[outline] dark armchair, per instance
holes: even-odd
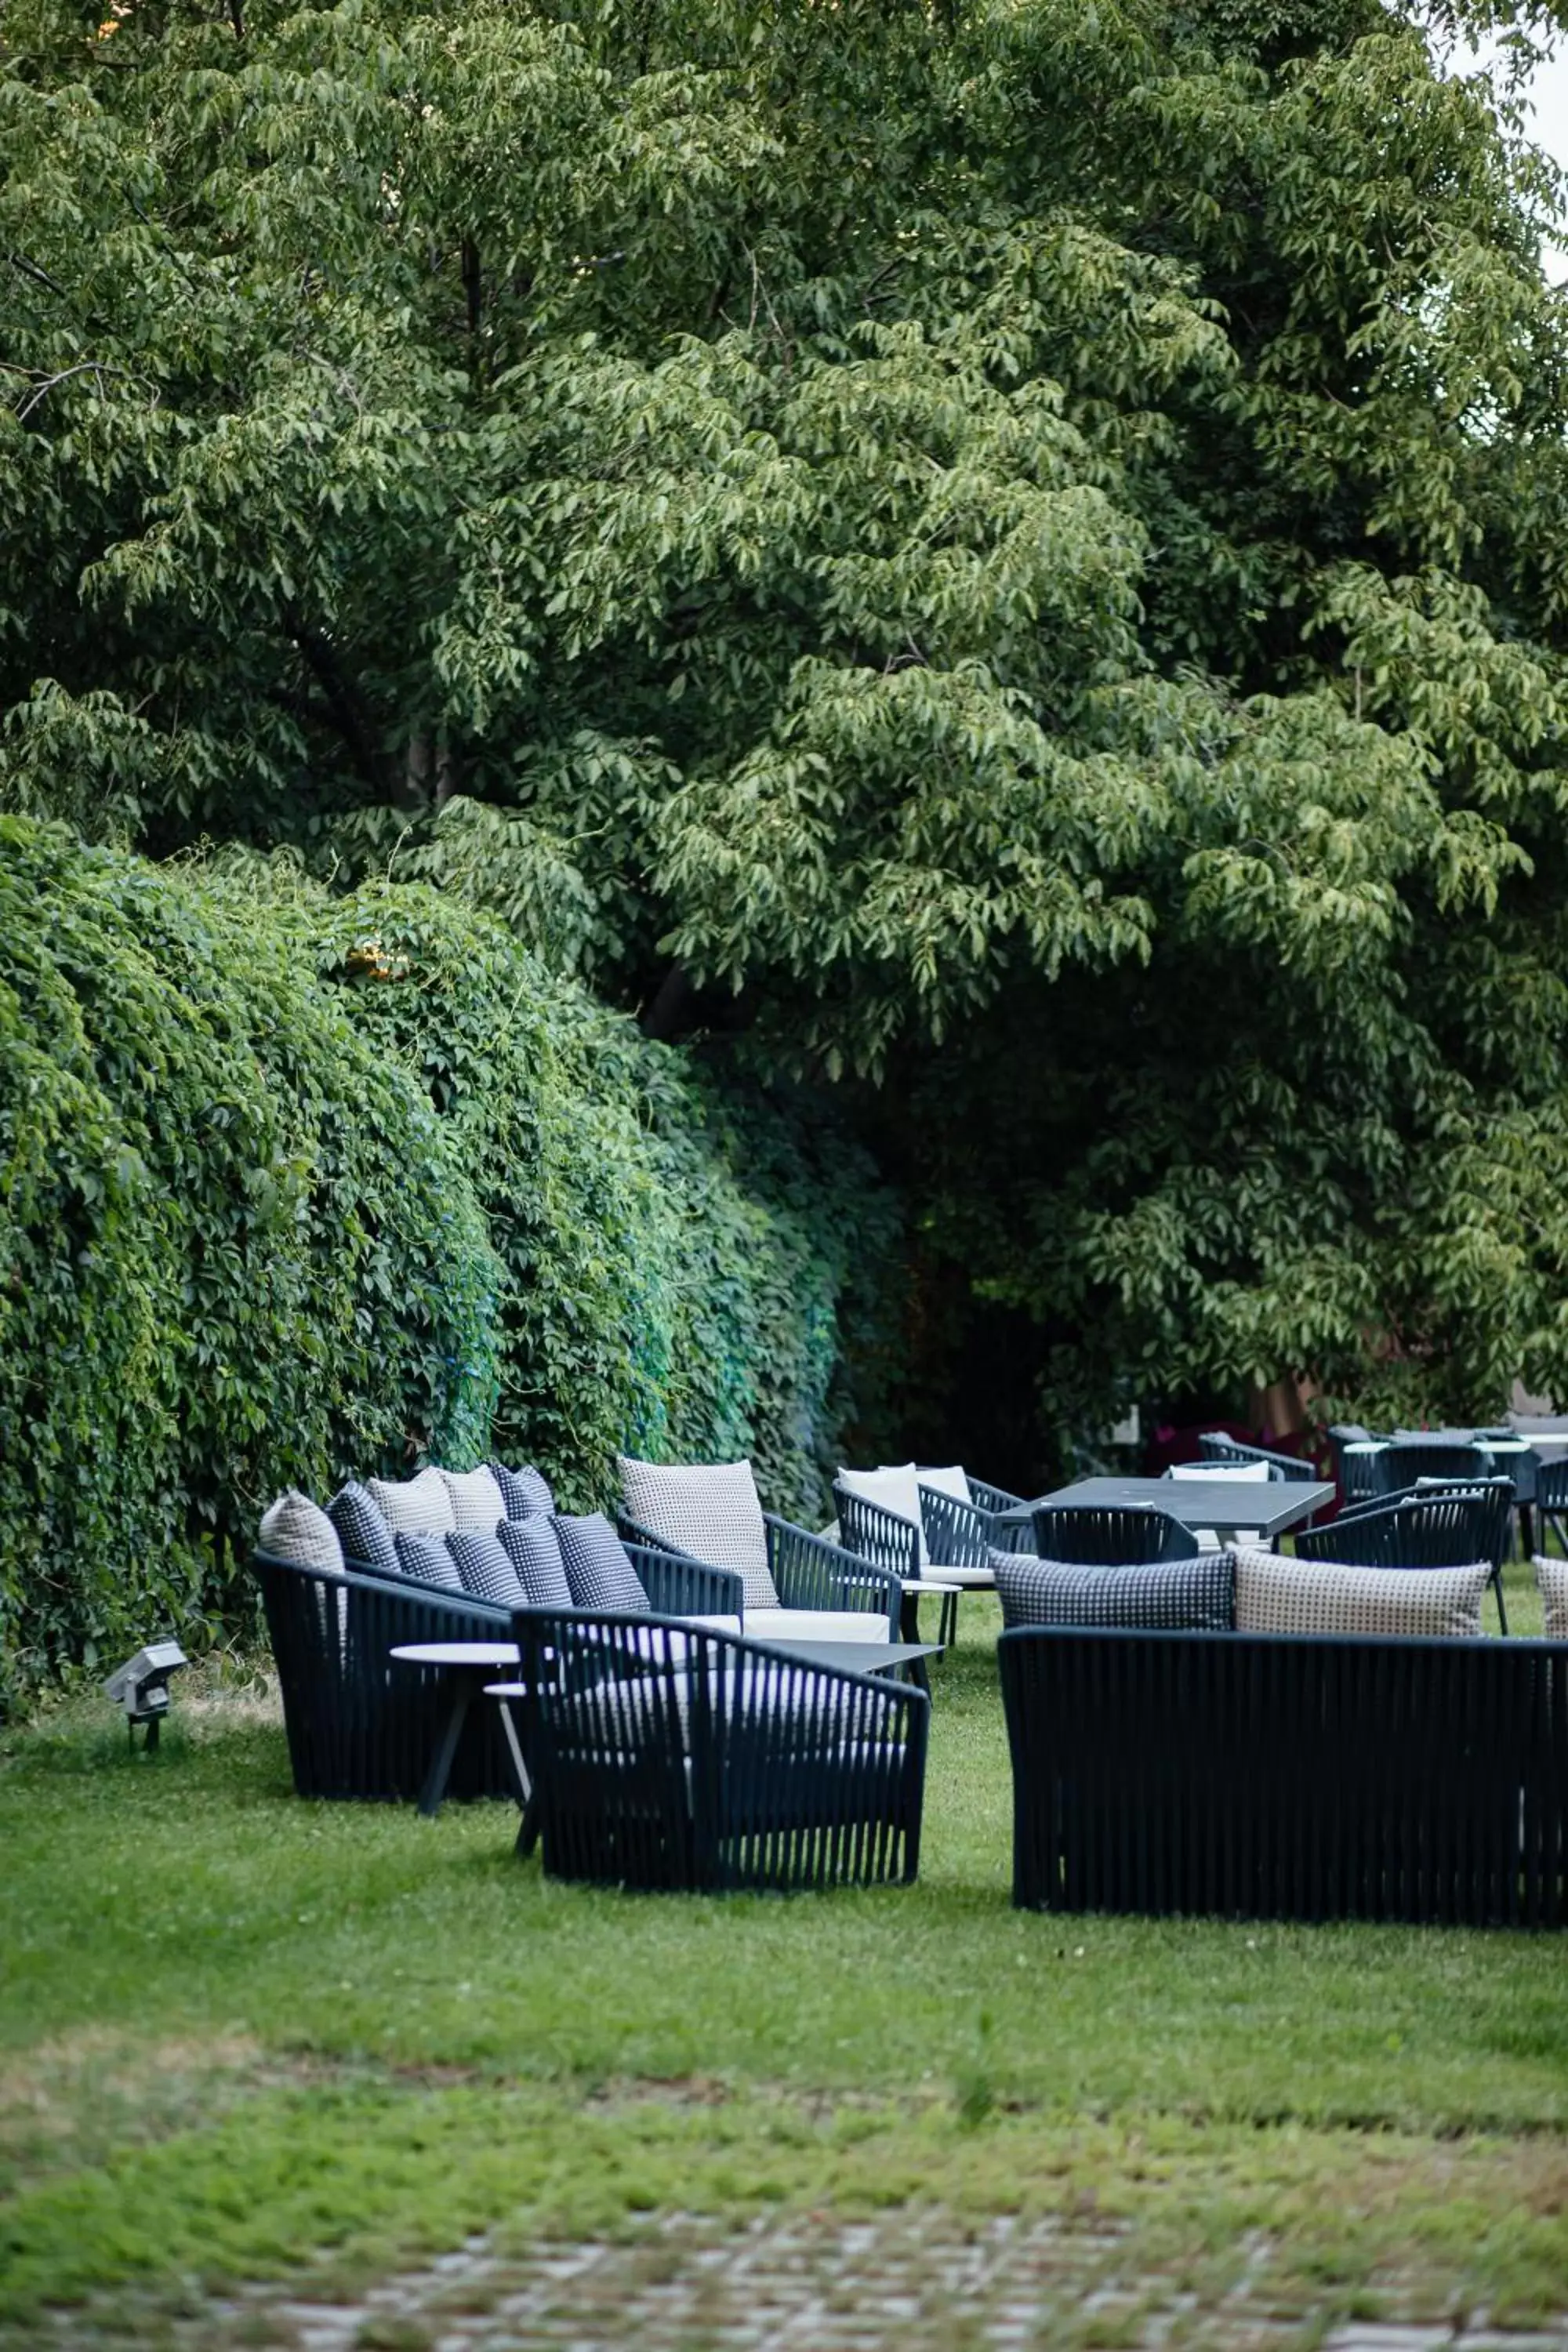
[[[520,1654],[520,1705],[526,1747],[536,1769],[538,1826],[548,1875],[646,1890],[780,1889],[913,1880],[918,1870],[930,1701],[910,1685],[806,1663],[762,1643],[643,1619],[522,1612],[512,1620]]]

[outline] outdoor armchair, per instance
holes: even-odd
[[[1237,1465],[1261,1462],[1268,1465],[1270,1478],[1302,1483],[1314,1483],[1319,1475],[1312,1462],[1240,1441],[1220,1432],[1204,1434],[1199,1441],[1205,1461]]]
[[[998,1513],[1022,1507],[1024,1499],[973,1478],[969,1480],[973,1500],[966,1504],[959,1497],[921,1481],[919,1490],[929,1565],[944,1575],[954,1570],[982,1572],[990,1581],[989,1557],[992,1549],[1016,1549],[1010,1538],[1026,1530],[997,1530],[994,1521]]]
[[[773,1514],[763,1513],[768,1571],[782,1611],[801,1611],[875,1617],[886,1624],[888,1639],[898,1639],[901,1581],[874,1562],[857,1558],[852,1552]],[[666,1550],[661,1538],[622,1513],[617,1515],[617,1528],[635,1559]],[[744,1613],[749,1618],[759,1613],[749,1601]],[[731,1613],[713,1609],[700,1613]]]
[[[729,1634],[618,1615],[571,1616],[528,1611],[514,1615],[524,1741],[536,1772],[538,1825],[547,1874],[644,1890],[791,1889],[914,1879],[918,1868],[930,1701],[909,1685],[808,1663],[780,1649]]]
[[[1487,1560],[1503,1633],[1508,1632],[1500,1567],[1507,1543],[1512,1482],[1504,1481],[1464,1482],[1435,1491],[1428,1489],[1343,1511],[1327,1527],[1297,1534],[1294,1549],[1299,1559],[1355,1566],[1398,1568],[1458,1567]]]
[[[1448,1481],[1473,1481],[1490,1477],[1496,1467],[1493,1456],[1484,1446],[1472,1443],[1403,1439],[1391,1442],[1373,1458],[1377,1476],[1376,1493],[1384,1496],[1406,1489],[1422,1478],[1439,1478]]]
[[[1542,1523],[1539,1536],[1540,1549],[1545,1550],[1548,1528],[1554,1533],[1564,1553],[1568,1553],[1568,1458],[1543,1462],[1537,1475],[1536,1505]]]
[[[1085,1565],[1133,1565],[1198,1557],[1201,1547],[1195,1536],[1177,1519],[1163,1510],[1132,1506],[1064,1505],[1037,1508],[1033,1515],[1034,1551],[1042,1559]]]

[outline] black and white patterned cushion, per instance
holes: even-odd
[[[588,1612],[648,1614],[649,1602],[629,1557],[607,1518],[596,1514],[581,1517],[558,1516],[555,1524],[563,1560],[574,1607]]]
[[[510,1520],[521,1521],[540,1513],[554,1513],[555,1504],[552,1490],[542,1473],[531,1467],[511,1468],[499,1463],[492,1463],[489,1467],[500,1490],[505,1515]]]
[[[540,1512],[520,1520],[503,1519],[494,1531],[512,1563],[530,1607],[570,1611],[574,1605],[563,1558],[554,1519],[552,1514]]]
[[[1535,1555],[1533,1568],[1543,1607],[1543,1637],[1549,1640],[1568,1640],[1568,1561]]]
[[[1232,1555],[1221,1550],[1178,1561],[1118,1566],[1082,1566],[992,1549],[990,1556],[1005,1625],[1090,1625],[1152,1630],[1229,1631],[1235,1623],[1236,1592]]]
[[[399,1533],[394,1538],[399,1568],[404,1575],[428,1585],[460,1592],[466,1591],[457,1565],[441,1537]]]
[[[1489,1563],[1438,1569],[1382,1569],[1294,1559],[1241,1549],[1236,1551],[1237,1624],[1239,1631],[1290,1634],[1333,1633],[1475,1638],[1482,1636],[1480,1604],[1491,1573]]]
[[[441,1471],[430,1466],[408,1481],[392,1482],[372,1477],[365,1482],[368,1492],[394,1532],[404,1532],[444,1535],[453,1530],[458,1523]]]
[[[325,1511],[298,1490],[290,1488],[274,1501],[259,1523],[259,1548],[270,1556],[306,1568],[338,1573],[343,1569],[343,1552],[339,1532]]]
[[[463,1590],[471,1596],[510,1609],[527,1606],[525,1592],[510,1559],[494,1532],[454,1531],[444,1539],[458,1571]]]
[[[659,1465],[627,1457],[617,1457],[626,1516],[675,1549],[695,1559],[741,1572],[745,1606],[777,1608],[781,1602],[769,1569],[766,1528],[750,1462],[701,1465]]]
[[[328,1507],[328,1515],[339,1536],[345,1558],[383,1574],[396,1575],[400,1570],[391,1528],[365,1486],[353,1480],[342,1486]]]
[[[499,1482],[488,1467],[481,1467],[462,1475],[442,1468],[438,1473],[451,1507],[455,1529],[461,1532],[491,1532],[506,1511]]]

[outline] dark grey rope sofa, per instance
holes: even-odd
[[[286,1561],[258,1549],[252,1556],[279,1675],[294,1786],[302,1797],[393,1801],[416,1801],[450,1706],[450,1685],[442,1670],[393,1659],[393,1646],[430,1643],[511,1641],[511,1612],[470,1595],[373,1570],[350,1557],[342,1572]],[[627,1546],[631,1560],[657,1615],[740,1615],[742,1582],[739,1575],[663,1550]],[[472,1709],[456,1750],[447,1792],[453,1798],[514,1797],[517,1777],[498,1709]]]
[[[1172,1631],[1024,1626],[1003,1634],[998,1657],[1014,1781],[1014,1903],[1047,1910],[1201,1914],[1319,1921],[1347,1918],[1560,1927],[1568,1923],[1568,1643]]]

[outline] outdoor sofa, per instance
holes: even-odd
[[[998,1660],[1014,1778],[1014,1902],[1047,1910],[1203,1914],[1315,1920],[1347,1917],[1533,1926],[1568,1925],[1568,1593],[1543,1642],[1494,1640],[1479,1631],[1489,1560],[1434,1569],[1379,1568],[1237,1551],[1120,1570],[1037,1561],[997,1562],[1005,1617]]]
[[[392,1501],[399,1490],[378,1482],[350,1482],[325,1513],[301,1496],[282,1496],[266,1517],[253,1559],[279,1676],[295,1788],[302,1796],[397,1801],[416,1800],[448,1713],[451,1695],[443,1670],[393,1659],[394,1646],[458,1642],[508,1643],[514,1610],[528,1593],[471,1573],[468,1589],[447,1539],[483,1536],[483,1527],[439,1526],[434,1471],[399,1485],[422,1492],[401,1506],[411,1524],[379,1527],[365,1505],[379,1491]],[[682,1620],[704,1615],[741,1622],[742,1582],[738,1574],[662,1549],[619,1547],[650,1613]],[[517,1794],[519,1765],[500,1708],[472,1710],[454,1756],[447,1792],[457,1798]],[[531,1498],[553,1506],[542,1480]]]
[[[521,1851],[542,1840],[547,1873],[640,1888],[797,1887],[912,1880],[918,1868],[930,1700],[920,1690],[741,1638],[745,1588],[741,1572],[657,1545],[623,1544],[603,1518],[563,1517],[537,1473],[425,1473],[406,1482],[350,1482],[326,1511],[293,1494],[268,1511],[254,1558],[278,1667],[295,1788],[305,1796],[413,1801],[453,1719],[447,1670],[392,1656],[403,1644],[516,1643],[521,1664],[495,1669],[502,1704],[469,1709],[452,1755],[447,1794],[515,1798],[525,1805]],[[853,1570],[853,1591],[872,1596],[852,1617],[878,1641],[889,1632],[883,1584]],[[774,1612],[816,1638],[835,1633],[835,1617]],[[501,1504],[516,1516],[486,1526]],[[819,1575],[815,1594],[838,1592]],[[553,1577],[557,1601],[541,1599]]]

